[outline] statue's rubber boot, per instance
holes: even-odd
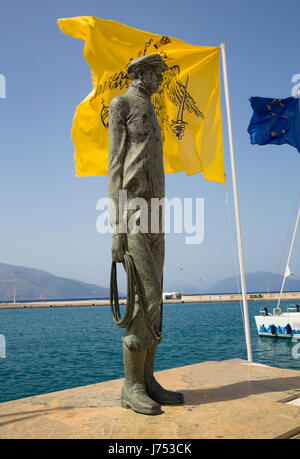
[[[155,359],[157,347],[155,344],[151,349],[147,351],[145,363],[145,380],[147,392],[151,398],[161,405],[179,405],[184,403],[184,398],[182,393],[167,390],[162,387],[155,378],[153,374],[154,372]]]
[[[131,351],[123,344],[124,367],[125,371],[125,381],[122,389],[121,400],[121,406],[125,408],[130,408],[136,412],[147,415],[157,415],[162,413],[160,405],[155,401],[151,399],[147,393],[144,378],[144,370],[146,351]]]

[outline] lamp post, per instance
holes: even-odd
[[[202,283],[202,278],[199,278],[198,280],[200,284],[200,294],[202,297],[202,286],[201,281]]]
[[[14,301],[12,302],[16,303],[16,278],[17,272],[14,272]]]

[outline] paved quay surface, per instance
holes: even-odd
[[[218,362],[208,362],[157,372],[156,377],[164,387],[183,391],[186,403],[182,406],[163,406],[163,414],[156,416],[146,416],[120,407],[120,390],[124,380],[120,379],[8,402],[0,404],[0,439],[7,439],[132,439],[251,439],[300,438],[300,372],[254,364],[238,359]]]

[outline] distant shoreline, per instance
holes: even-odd
[[[14,309],[37,308],[66,307],[76,307],[99,306],[110,306],[110,300],[106,299],[94,300],[96,299],[86,300],[46,300],[27,302],[5,303],[6,302],[0,303],[0,309]],[[165,299],[163,304],[204,303],[229,302],[235,302],[242,301],[242,294],[205,294],[203,295],[182,295],[181,299]],[[251,293],[247,294],[247,301],[275,301],[279,299],[279,292],[265,293]],[[300,292],[283,292],[281,298],[282,301],[287,300],[294,300],[300,303]],[[126,304],[126,299],[120,299],[119,301],[121,305]]]

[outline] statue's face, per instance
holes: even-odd
[[[145,66],[142,77],[141,77],[143,84],[151,94],[155,93],[158,91],[159,87],[162,82],[163,78],[162,72],[160,66],[152,65],[154,66]]]

